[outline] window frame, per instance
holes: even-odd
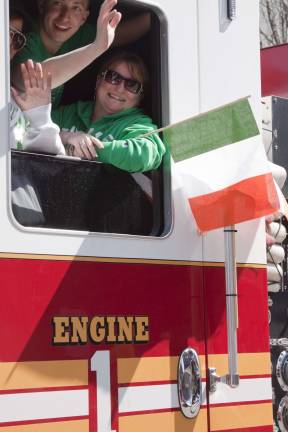
[[[157,124],[161,126],[169,124],[168,58],[167,21],[163,12],[157,7],[141,1],[137,1],[136,9],[144,11],[148,10],[152,12],[153,18],[158,20],[158,26],[154,25],[151,30],[149,36],[153,38],[152,51],[154,52],[149,56],[159,59],[156,69],[156,73],[153,73],[153,84],[152,94],[157,102],[157,108],[155,108],[156,104],[153,104],[154,110],[158,112]],[[161,167],[156,170],[151,171],[153,190],[156,195],[161,195],[161,199],[153,206],[153,227],[150,235],[136,235],[138,237],[161,238],[165,237],[172,231],[172,207],[171,184],[170,161],[170,157],[167,153],[163,159]],[[117,237],[120,236],[136,236],[132,234],[95,231],[43,227],[29,226],[25,226],[19,223],[13,213],[11,199],[11,182],[12,184],[11,160],[12,156],[10,151],[9,166],[10,179],[9,192],[9,215],[10,219],[17,228],[23,231],[56,234],[66,234],[78,236],[88,235],[96,236],[101,235]],[[132,6],[135,8],[135,1],[128,0],[124,0],[123,3],[126,7]],[[56,159],[60,156],[54,156]],[[50,159],[53,156],[49,155]]]

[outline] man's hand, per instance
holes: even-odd
[[[103,143],[96,138],[90,135],[83,132],[69,132],[62,131],[60,134],[61,139],[66,151],[67,156],[74,156],[91,160],[97,158],[97,154],[95,148],[95,147],[100,149],[104,148]]]
[[[20,94],[13,86],[11,90],[14,99],[23,112],[34,108],[49,104],[51,101],[51,84],[52,78],[49,72],[45,78],[43,76],[42,67],[40,63],[35,63],[34,64],[32,60],[28,60],[25,64],[21,64],[21,70],[24,86],[24,92]]]
[[[97,33],[96,37],[95,42],[101,51],[105,52],[109,48],[113,41],[115,36],[115,31],[121,19],[121,13],[114,9],[113,8],[117,5],[117,0],[105,0],[102,4],[100,9],[99,14],[97,21]]]

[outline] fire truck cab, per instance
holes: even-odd
[[[0,72],[1,76],[0,109],[1,141],[0,235],[1,337],[0,362],[0,432],[108,432],[161,431],[166,432],[211,431],[272,432],[273,427],[266,263],[265,222],[261,219],[236,225],[236,252],[238,292],[238,310],[226,311],[225,254],[223,229],[200,235],[168,156],[164,158],[161,168],[141,178],[149,190],[151,205],[148,210],[139,193],[131,186],[124,200],[118,199],[128,181],[125,175],[103,164],[40,154],[11,151],[9,140],[10,73],[9,68],[9,1],[0,0]],[[142,12],[152,13],[151,30],[133,48],[145,58],[151,74],[151,90],[147,102],[147,111],[160,128],[249,95],[253,111],[260,128],[261,105],[260,100],[259,7],[258,0],[180,0],[123,0],[118,3],[124,19]],[[15,173],[21,172],[39,185],[46,213],[46,223],[37,225],[24,221],[11,205],[11,187]],[[108,183],[120,185],[100,221],[94,222],[102,210],[103,190]],[[238,325],[237,331],[231,334],[231,316]],[[67,90],[67,100],[76,95]],[[91,215],[89,224],[82,215]],[[95,204],[87,210],[87,202]]]

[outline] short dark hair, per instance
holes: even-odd
[[[149,80],[149,75],[148,70],[144,62],[141,57],[134,53],[119,49],[121,50],[115,50],[107,55],[98,72],[98,76],[113,65],[118,63],[125,62],[127,63],[133,78],[138,80],[143,85],[144,92]]]
[[[40,14],[41,16],[42,14],[46,4],[49,0],[39,0],[37,1],[38,3],[38,7]],[[86,0],[87,2],[87,9],[91,8],[90,7],[90,0]]]
[[[26,12],[23,8],[22,4],[17,0],[10,0],[9,15],[10,20],[19,18],[23,20],[23,30],[22,28],[23,33],[27,33],[31,31],[33,29],[33,25],[31,20]]]

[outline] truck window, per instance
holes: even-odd
[[[12,178],[12,208],[13,214],[18,223],[24,226],[81,231],[161,236],[169,231],[171,223],[169,156],[165,156],[160,167],[155,170],[143,173],[131,174],[107,164],[70,157],[62,157],[24,152],[20,150],[11,150]],[[141,2],[127,1],[116,7],[121,11],[124,20],[146,12],[151,13],[152,23],[150,31],[140,39],[124,48],[140,55],[148,66],[150,77],[150,87],[145,99],[144,107],[145,111],[159,127],[168,124],[168,88],[167,69],[166,22],[160,11]],[[95,73],[99,63],[96,61],[65,85],[61,104],[69,104],[79,100],[90,100],[93,96],[93,86],[95,86]],[[95,25],[100,2],[93,2],[89,21]],[[35,6],[29,9],[29,0],[26,7],[37,17]]]

